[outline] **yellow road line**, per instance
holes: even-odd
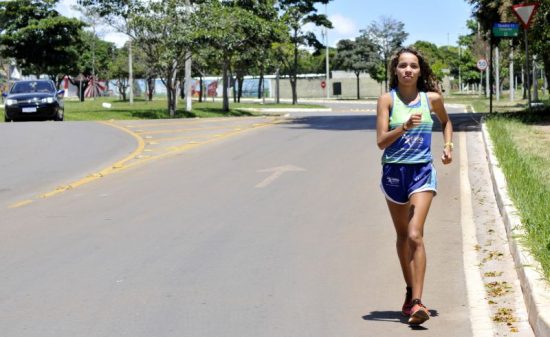
[[[202,145],[211,143],[241,133],[245,131],[277,124],[282,121],[274,120],[262,123],[256,123],[251,126],[244,129],[235,128],[231,131],[221,134],[215,135],[203,141],[195,141],[185,144],[168,148],[168,152],[158,155],[142,155],[145,151],[145,142],[143,137],[129,129],[110,122],[98,122],[102,124],[113,127],[131,135],[136,140],[138,144],[136,148],[131,154],[98,172],[71,183],[63,186],[59,186],[54,190],[41,194],[34,200],[30,199],[17,202],[8,206],[8,208],[16,208],[25,206],[30,204],[36,200],[48,198],[89,183],[105,176],[154,160],[170,156]]]
[[[152,156],[145,158],[138,162],[134,162],[127,165],[127,168],[133,167],[147,162],[175,155],[180,153],[197,147],[215,142],[220,140],[225,139],[248,130],[251,130],[268,126],[278,124],[278,121],[272,121],[274,122],[269,122],[258,124],[254,127],[249,128],[245,130],[235,131],[231,131],[221,135],[218,137],[214,137],[200,142],[196,142],[184,144],[179,146],[175,146],[167,148],[168,152]]]
[[[141,135],[153,135],[160,134],[173,133],[177,133],[189,131],[196,131],[215,130],[226,129],[229,127],[207,127],[203,128],[188,128],[178,129],[158,130],[145,131],[138,133]]]
[[[53,190],[39,195],[38,198],[42,199],[51,197],[66,191],[83,185],[120,170],[126,168],[125,164],[136,157],[139,153],[143,152],[145,145],[143,139],[130,130],[119,126],[113,123],[105,122],[99,122],[99,123],[116,128],[133,136],[136,140],[138,144],[134,151],[126,157],[105,168],[98,172],[63,186],[60,186]],[[15,208],[25,206],[31,203],[34,200],[27,200],[18,202],[8,206],[10,208]]]
[[[200,122],[224,122],[228,121],[232,117],[225,117],[221,118],[215,118],[210,119],[202,118],[175,122],[171,122],[151,124],[145,123],[138,123],[130,125],[127,125],[127,127],[133,127],[131,128],[142,127],[153,127],[164,126],[185,125],[189,125],[196,124]],[[244,120],[249,120],[263,118],[263,116],[256,117],[238,117],[238,120],[234,120],[237,122],[240,122]]]
[[[25,201],[21,201],[16,203],[9,206],[7,207],[11,208],[15,208],[24,206],[29,204],[33,202],[33,200],[23,200]]]
[[[162,142],[178,140],[187,139],[196,139],[197,137],[197,135],[185,135],[187,136],[168,137],[160,137],[162,138],[155,137],[155,142],[148,142],[148,144],[152,145],[156,145]]]

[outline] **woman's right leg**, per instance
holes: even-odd
[[[410,246],[408,240],[408,226],[410,219],[410,204],[398,204],[386,199],[388,206],[396,232],[396,248],[404,279],[408,287],[412,287],[413,283],[412,279],[412,275],[410,267]]]
[[[405,299],[401,311],[404,316],[410,316],[412,312],[413,282],[413,274],[411,268],[410,260],[411,252],[410,245],[408,241],[408,224],[410,220],[410,208],[409,204],[398,204],[387,200],[388,207],[393,221],[396,232],[396,249],[405,282],[407,286]]]

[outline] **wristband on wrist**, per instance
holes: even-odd
[[[454,144],[451,142],[448,142],[444,144],[444,148],[445,148],[449,147],[452,151],[454,147]]]

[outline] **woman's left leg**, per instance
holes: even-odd
[[[423,290],[425,272],[426,268],[426,253],[423,238],[424,226],[434,193],[431,191],[413,193],[410,197],[410,211],[411,215],[408,228],[408,241],[410,249],[410,268],[412,275],[413,299],[421,299]]]

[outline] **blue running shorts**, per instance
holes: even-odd
[[[437,192],[437,182],[436,171],[431,162],[426,163],[412,164],[401,164],[387,163],[383,165],[383,170],[381,184],[381,188],[387,199],[398,204],[407,204],[411,195],[418,192],[429,191],[433,191],[435,196]]]

